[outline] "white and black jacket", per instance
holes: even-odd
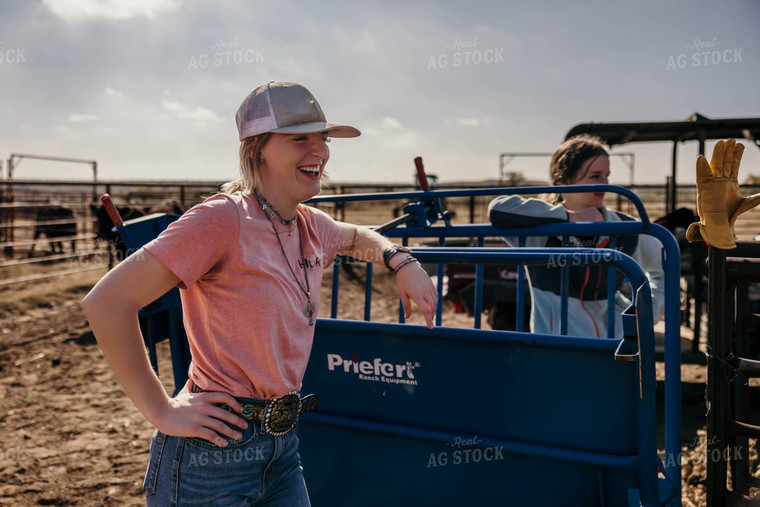
[[[568,317],[567,334],[588,337],[607,337],[607,280],[608,270],[606,266],[569,266]],[[540,199],[512,195],[498,197],[489,204],[489,219],[494,226],[506,228],[526,227],[550,223],[569,222],[568,211],[561,205],[552,205]],[[551,266],[529,266],[528,271],[532,297],[531,330],[536,333],[560,334],[560,291],[561,269]],[[642,267],[650,282],[654,318],[657,323],[662,312],[664,297],[664,279],[662,246],[656,238],[646,235],[618,236],[617,249],[629,255]],[[631,302],[619,290],[624,283],[622,274],[618,273],[615,298],[615,331],[617,339],[622,337],[622,322],[620,314]],[[609,243],[609,237],[576,237],[570,236],[570,246],[591,248],[604,247]],[[562,247],[561,238],[529,236],[525,238],[525,247]],[[600,208],[606,222],[630,221],[635,219],[623,213]],[[519,245],[517,236],[504,239],[513,246]]]

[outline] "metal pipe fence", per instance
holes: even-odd
[[[109,192],[117,206],[148,207],[175,203],[183,210],[219,191],[219,181],[101,181],[97,182],[63,181],[0,180],[0,262],[29,260],[31,264],[39,264],[38,259],[48,255],[46,261],[65,260],[56,256],[67,252],[78,255],[88,251],[109,247],[95,238],[97,224],[91,206],[100,204],[92,197]],[[407,198],[400,194],[397,199],[378,203],[340,201],[316,203],[336,219],[364,225],[375,225],[398,215]],[[451,222],[458,224],[486,222],[489,197],[485,195],[451,195],[445,198],[445,207],[452,212]],[[353,195],[363,192],[390,192],[407,191],[413,188],[412,184],[349,183],[333,183],[322,191],[324,196]],[[648,216],[655,217],[665,213],[665,187],[661,185],[636,185],[629,188],[644,203]],[[745,237],[760,233],[760,209],[747,213],[736,232]],[[610,194],[606,202],[607,207],[639,216],[631,202],[619,195]],[[472,183],[440,184],[436,187],[442,191],[452,188],[486,190],[494,188],[496,182],[470,182]],[[38,217],[39,210],[47,206],[59,206],[73,211],[71,217]],[[679,185],[678,189],[680,202],[693,202],[695,193],[694,185]],[[45,234],[44,229],[68,227],[75,231],[52,238]],[[759,190],[747,187],[751,191]]]
[[[749,283],[760,283],[760,242],[738,242],[736,250],[727,251],[710,247],[708,262],[708,305],[709,325],[708,333],[707,426],[707,447],[706,456],[707,478],[707,506],[738,505],[760,505],[760,497],[751,495],[752,489],[760,487],[760,480],[750,474],[750,459],[749,438],[760,439],[760,426],[757,421],[752,421],[749,400],[752,389],[748,379],[760,377],[760,327],[760,309],[750,304]],[[730,463],[731,488],[726,487]],[[756,358],[750,358],[752,347]]]
[[[176,210],[183,210],[217,192],[217,182],[107,182],[5,180],[0,183],[0,286],[35,282],[61,276],[71,276],[107,266],[111,255],[112,245],[98,234],[104,225],[98,223],[97,209],[101,206],[96,196],[109,192],[118,206],[138,209],[143,214],[153,208],[170,206]]]

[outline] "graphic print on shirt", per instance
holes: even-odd
[[[306,269],[313,269],[317,267],[322,267],[322,259],[318,256],[314,256],[313,260],[308,259],[308,257],[303,258],[298,260],[299,269],[300,268],[306,267]]]

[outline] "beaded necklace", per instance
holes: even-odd
[[[298,228],[297,214],[289,221],[284,220],[280,215],[263,196],[254,189],[254,195],[265,216],[270,223],[276,235],[280,247],[289,269],[299,288],[307,298],[307,303],[304,308],[304,316],[308,318],[310,327],[314,325],[313,317],[315,312],[315,307],[310,296],[310,286],[308,276],[306,270],[306,265],[301,234]],[[295,223],[295,227],[299,232],[298,234],[301,257],[304,261],[302,265],[306,286],[305,290],[290,263],[275,225],[271,218],[276,213],[285,225]],[[267,204],[275,213],[270,215],[266,212]],[[291,229],[290,235],[293,234]]]
[[[276,215],[280,220],[282,224],[287,226],[293,224],[296,220],[297,215],[295,215],[290,219],[284,219],[277,209],[261,194],[254,188],[253,190],[254,194],[259,202],[260,205],[263,200],[262,210],[266,213],[267,206],[273,211],[268,214],[268,218],[274,217]],[[288,231],[290,237],[293,235],[293,227]]]

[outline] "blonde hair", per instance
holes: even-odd
[[[251,194],[254,188],[258,188],[260,179],[259,168],[262,162],[261,157],[261,152],[263,147],[272,135],[271,133],[264,133],[257,136],[249,137],[245,139],[241,142],[239,150],[240,170],[240,177],[236,180],[225,183],[221,186],[221,191],[226,194],[230,194],[239,191],[244,193]]]

